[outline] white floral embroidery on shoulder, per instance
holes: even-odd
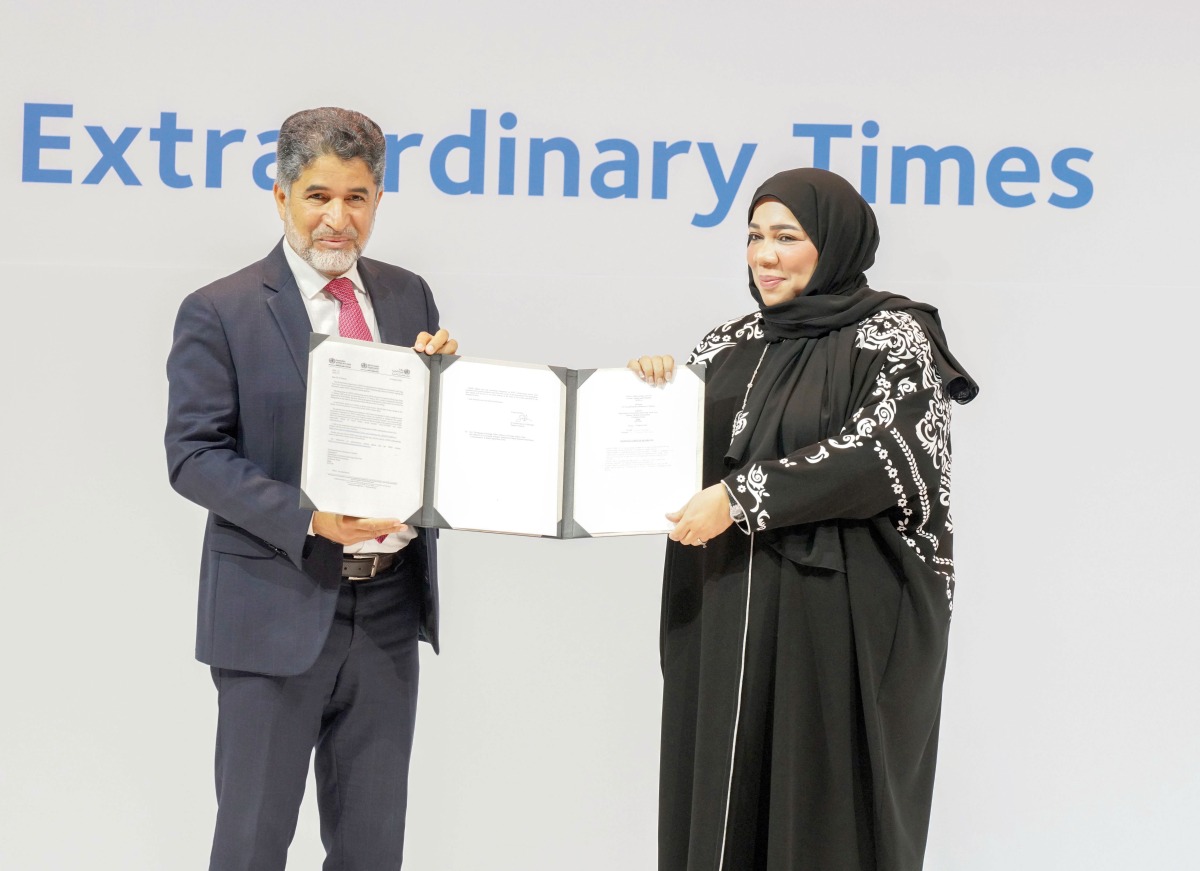
[[[857,325],[856,347],[886,354],[884,365],[877,376],[869,408],[859,409],[840,435],[822,442],[805,460],[812,464],[823,462],[835,451],[852,450],[870,442],[896,495],[895,528],[921,560],[938,566],[947,583],[947,595],[952,608],[954,580],[952,559],[943,555],[943,543],[948,547],[953,528],[948,511],[950,488],[950,460],[949,437],[950,406],[934,364],[932,348],[924,330],[912,315],[903,311],[880,311]],[[929,398],[923,416],[910,431],[896,425],[898,403],[923,390]],[[914,439],[925,458],[925,469],[909,441]],[[883,438],[889,438],[900,455],[896,457],[884,446]],[[937,475],[936,484],[927,478],[930,464]],[[936,489],[936,507],[930,495]]]
[[[696,346],[687,360],[687,364],[707,363],[720,352],[736,344],[737,340],[756,339],[764,338],[761,324],[762,312],[756,312],[751,315],[744,315],[733,319],[713,329]]]
[[[880,376],[880,384],[886,384],[886,376],[899,371],[908,362],[916,360],[920,366],[921,388],[932,392],[928,408],[917,429],[916,436],[924,451],[933,461],[934,466],[940,470],[948,469],[950,459],[947,439],[950,404],[943,391],[941,380],[934,365],[931,346],[923,330],[912,315],[903,311],[883,311],[860,323],[856,343],[858,347],[886,352],[889,366]],[[897,386],[900,394],[914,393],[919,388],[908,379],[901,379]],[[940,495],[942,504],[948,504],[948,490]],[[892,401],[885,413],[894,414],[896,404]]]
[[[942,555],[943,538],[948,546],[954,527],[949,513],[951,457],[948,438],[951,404],[945,395],[940,377],[936,370],[928,337],[912,315],[904,311],[879,313],[861,324],[857,340],[859,347],[886,351],[893,373],[914,359],[920,367],[921,388],[930,392],[927,407],[914,432],[916,440],[938,474],[936,508],[930,503],[930,485],[920,473],[919,463],[902,433],[893,429],[892,436],[903,455],[917,489],[919,523],[910,527],[914,511],[906,506],[896,524],[897,529],[923,560],[940,567],[939,574],[945,579],[948,604],[952,613],[955,580],[953,559]],[[931,527],[936,524],[942,528],[940,536]],[[907,392],[917,390],[913,384]]]

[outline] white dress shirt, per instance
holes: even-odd
[[[341,304],[325,288],[330,280],[301,258],[285,240],[282,247],[307,311],[313,332],[334,336],[339,336],[338,322]],[[406,530],[388,535],[382,543],[373,539],[343,548],[346,554],[392,553],[403,548],[418,535],[416,529],[410,526]],[[351,281],[365,321],[375,342],[379,341],[378,327],[370,297],[365,291],[356,264],[341,276]],[[313,534],[311,520],[308,534]]]

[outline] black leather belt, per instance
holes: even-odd
[[[400,563],[404,555],[398,553],[382,553],[347,556],[343,557],[341,576],[343,580],[358,581],[371,579],[387,571]]]

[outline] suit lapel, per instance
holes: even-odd
[[[309,339],[312,329],[308,313],[281,247],[286,242],[282,240],[264,261],[264,285],[267,297],[267,305],[279,326],[302,381],[306,384],[308,367]]]
[[[390,344],[408,344],[399,306],[394,289],[381,279],[373,263],[360,257],[358,263],[358,271],[371,302],[379,332],[378,341]]]

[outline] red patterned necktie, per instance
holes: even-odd
[[[353,283],[345,277],[339,277],[330,281],[325,288],[340,304],[338,322],[339,336],[373,342],[373,337],[355,294]]]
[[[345,277],[339,277],[330,281],[325,288],[339,303],[338,334],[343,337],[373,342],[373,336],[366,322],[360,305],[355,294],[353,283]],[[376,540],[381,543],[385,540],[387,536],[377,536]]]

